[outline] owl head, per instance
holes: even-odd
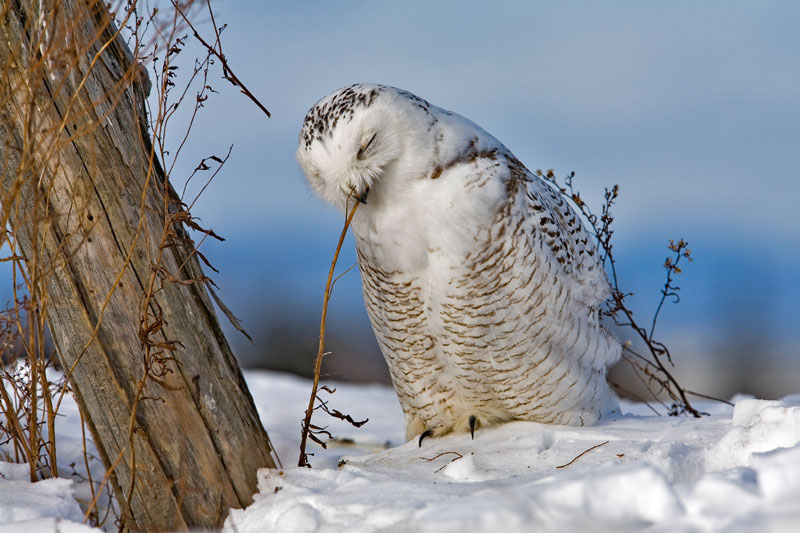
[[[312,189],[325,200],[341,209],[345,209],[346,201],[355,199],[374,205],[385,201],[395,187],[401,195],[404,178],[414,175],[414,167],[427,162],[431,143],[424,143],[427,102],[404,91],[379,85],[359,84],[338,90],[320,100],[307,113],[300,134],[296,157]]]

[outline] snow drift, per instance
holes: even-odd
[[[658,417],[641,404],[623,402],[623,415],[583,428],[516,422],[477,431],[473,441],[467,433],[405,444],[403,417],[392,389],[375,385],[327,384],[339,390],[329,399],[333,407],[370,422],[358,429],[318,413],[313,422],[326,425],[334,436],[327,450],[312,448],[312,469],[289,467],[297,462],[301,418],[310,389],[309,381],[282,374],[252,370],[245,375],[263,421],[286,469],[259,471],[259,492],[247,510],[232,510],[224,529],[229,533],[339,531],[412,531],[435,532],[549,530],[648,529],[678,531],[797,531],[800,523],[800,394],[776,402],[736,397],[734,408],[718,403],[702,403],[698,406],[711,414],[701,419]],[[88,492],[80,480],[57,479],[30,484],[27,480],[27,467],[0,462],[0,531],[87,531],[75,495],[84,498]],[[62,443],[60,463],[80,462],[79,419],[74,404],[64,405],[57,430]]]

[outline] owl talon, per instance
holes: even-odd
[[[421,447],[422,442],[424,438],[428,437],[433,435],[433,431],[429,429],[427,429],[420,434],[418,445]]]
[[[476,417],[472,414],[469,418],[469,422],[471,437],[474,441],[474,433],[477,421]]]

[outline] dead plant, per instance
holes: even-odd
[[[13,302],[0,318],[0,459],[29,463],[31,481],[59,475],[55,434],[56,417],[76,368],[97,338],[113,295],[122,287],[126,270],[142,245],[148,252],[149,269],[138,304],[139,374],[131,379],[132,396],[126,445],[109,462],[103,480],[92,479],[87,450],[84,444],[84,472],[75,472],[91,485],[92,500],[86,507],[86,522],[99,527],[105,520],[98,508],[119,464],[124,461],[130,473],[117,523],[121,530],[128,527],[132,494],[137,480],[135,435],[140,430],[137,414],[143,403],[163,401],[158,391],[176,390],[170,376],[178,370],[173,354],[182,344],[180,339],[167,338],[166,319],[159,298],[169,284],[196,285],[208,290],[237,329],[245,331],[213,291],[213,281],[187,264],[195,257],[216,272],[199,248],[206,238],[222,239],[189,212],[231,155],[205,157],[186,178],[181,197],[173,191],[172,181],[197,116],[214,91],[209,74],[214,65],[221,67],[221,77],[236,85],[266,113],[270,114],[234,74],[222,52],[221,33],[208,0],[171,1],[165,10],[137,0],[119,0],[110,5],[98,0],[86,0],[78,17],[59,0],[31,3],[38,16],[24,18],[22,31],[31,38],[26,40],[0,35],[6,43],[17,43],[0,54],[0,183],[0,248],[4,253],[0,261],[11,263]],[[123,267],[111,276],[109,286],[92,288],[104,295],[97,315],[88,317],[95,327],[72,364],[53,373],[56,353],[48,334],[49,288],[92,239],[99,213],[91,211],[86,196],[92,192],[80,189],[77,181],[65,189],[56,188],[57,180],[47,178],[66,172],[62,154],[74,143],[84,142],[96,128],[102,128],[116,106],[138,100],[130,96],[151,93],[144,107],[136,107],[139,139],[148,157],[141,174],[143,182],[137,227],[132,228]],[[133,55],[117,86],[93,99],[91,109],[82,108],[77,93],[86,87],[90,69],[115,68],[103,54],[121,35],[126,39]],[[60,121],[53,122],[41,109],[41,103],[69,89],[69,80],[79,87],[62,99],[67,104],[58,109]],[[51,206],[69,205],[69,232],[53,236]],[[186,48],[189,30],[203,45],[189,70],[178,60]],[[212,38],[204,41],[196,27],[202,9],[213,25]],[[208,179],[192,199],[184,197],[192,177],[205,173]],[[85,13],[101,22],[95,35],[82,42],[85,30]],[[82,161],[89,176],[98,173],[99,154],[92,152],[91,160]],[[180,249],[183,260],[176,266],[163,258],[169,249]],[[0,17],[14,12],[13,0],[0,0]],[[154,193],[161,199],[161,206],[154,209],[145,199]],[[152,232],[151,217],[161,216],[160,231]],[[192,105],[188,120],[175,113]],[[20,138],[10,134],[22,122]],[[191,235],[201,235],[196,243]]]
[[[682,273],[681,265],[692,261],[691,252],[685,239],[669,240],[668,249],[670,253],[664,261],[665,281],[660,290],[660,297],[647,328],[637,320],[626,299],[634,295],[622,289],[618,278],[612,240],[614,234],[612,209],[619,197],[619,185],[605,189],[603,202],[599,216],[593,212],[574,186],[575,172],[568,174],[562,184],[556,179],[553,169],[545,171],[537,170],[536,175],[548,181],[582,216],[594,235],[602,263],[609,275],[612,288],[611,297],[600,311],[602,317],[607,317],[624,331],[632,331],[647,349],[646,355],[634,350],[630,341],[623,342],[623,360],[629,363],[638,379],[643,383],[654,399],[662,405],[670,416],[689,414],[697,418],[706,413],[696,410],[687,396],[692,395],[725,403],[729,402],[685,389],[676,379],[670,369],[675,366],[670,352],[666,345],[655,336],[656,326],[664,305],[668,300],[678,304],[680,287],[675,284],[676,276]],[[663,393],[671,402],[668,406],[659,399]],[[662,414],[643,399],[639,398],[657,414]],[[618,385],[612,384],[623,392],[629,392]]]
[[[328,407],[328,402],[322,400],[317,396],[323,359],[328,353],[324,351],[325,334],[328,305],[335,283],[341,276],[334,279],[335,269],[340,251],[350,224],[361,202],[353,200],[353,207],[347,211],[345,221],[334,253],[326,283],[321,315],[318,352],[314,367],[314,377],[309,401],[302,424],[300,450],[298,466],[305,467],[311,467],[308,457],[306,450],[307,439],[310,438],[325,449],[327,445],[322,437],[332,438],[326,427],[312,424],[311,420],[313,412],[318,409],[335,418],[346,421],[356,427],[360,427],[369,420],[356,421],[349,415]],[[324,386],[320,389],[332,395],[336,390]],[[351,193],[347,201],[354,195]],[[342,275],[351,269],[349,268]]]

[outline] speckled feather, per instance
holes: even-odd
[[[315,192],[344,211],[350,192],[360,195],[369,189],[368,202],[357,211],[353,224],[366,307],[406,418],[408,439],[428,430],[434,435],[470,430],[471,416],[479,426],[516,419],[575,425],[590,424],[617,405],[606,381],[606,367],[619,358],[620,346],[598,323],[597,306],[609,296],[609,285],[591,238],[570,205],[550,185],[527,170],[500,142],[466,118],[436,107],[411,93],[390,87],[362,84],[339,90],[321,100],[307,114],[300,136],[297,158]]]

